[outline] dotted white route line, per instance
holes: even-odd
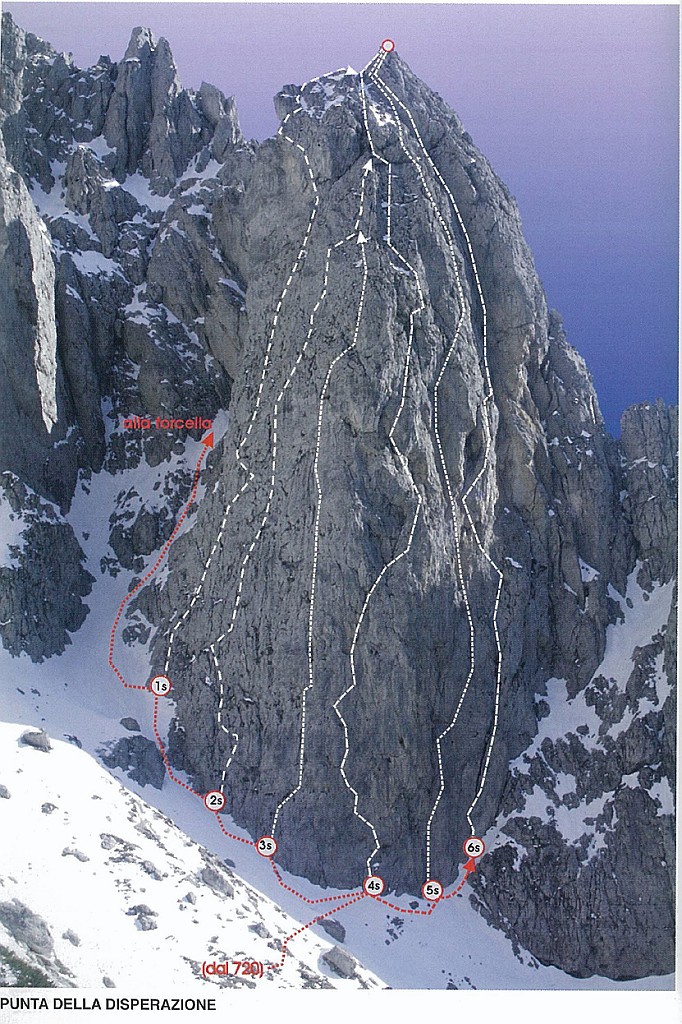
[[[270,488],[262,520],[242,562],[236,595],[229,626],[222,634],[215,639],[214,644],[221,643],[234,629],[237,614],[240,604],[247,564],[256,546],[259,542],[268,520],[275,488],[278,436],[277,430],[279,410],[285,394],[289,387],[307,349],[313,334],[316,315],[327,294],[330,258],[333,247],[329,247],[327,251],[324,270],[322,291],[310,314],[307,334],[297,358],[283,386],[276,399],[273,409],[273,435]],[[366,164],[361,183],[360,211],[354,231],[343,242],[354,238],[360,218],[364,209],[366,180],[371,167]]]
[[[314,84],[324,78],[332,78],[337,75],[348,72],[346,67],[341,67],[332,72],[325,72],[306,81],[301,87],[299,93],[298,93],[294,102],[298,102],[301,98],[302,94],[306,87]],[[291,112],[294,113],[303,108],[299,106],[297,109]]]
[[[318,498],[315,517],[312,574],[308,626],[307,652],[308,660],[308,681],[302,693],[301,731],[298,764],[298,778],[296,787],[280,801],[275,810],[271,832],[274,837],[282,809],[302,789],[305,751],[307,702],[307,695],[314,683],[313,634],[318,561],[319,555],[319,539],[321,512],[323,496],[319,472],[319,463],[323,420],[324,402],[332,374],[337,364],[356,346],[364,308],[368,273],[364,235],[358,232],[357,239],[361,251],[363,267],[363,277],[354,330],[353,338],[350,344],[334,358],[328,369],[321,393],[318,408],[316,446],[314,462],[314,474]],[[376,831],[371,823],[357,812],[358,795],[343,777],[354,796],[354,814],[370,828],[377,843]],[[361,203],[364,203],[364,185],[371,166],[365,165],[363,172]],[[346,243],[356,236],[352,234],[331,246],[328,253]]]
[[[453,717],[446,728],[437,737],[436,744],[439,774],[439,789],[427,823],[426,836],[426,875],[431,876],[431,832],[433,821],[445,788],[442,754],[442,741],[457,723],[462,706],[469,689],[475,668],[475,631],[468,596],[463,579],[459,532],[456,521],[455,503],[439,430],[439,395],[441,383],[459,337],[464,320],[465,299],[455,253],[454,239],[428,187],[420,166],[405,147],[401,123],[394,100],[398,103],[408,116],[423,152],[446,190],[452,204],[456,207],[455,200],[427,152],[410,111],[381,79],[375,79],[377,87],[389,104],[396,122],[401,148],[418,173],[424,190],[443,229],[452,258],[461,312],[454,336],[434,388],[434,433],[453,518],[458,575],[463,595],[470,634],[470,662],[468,675]],[[485,408],[483,414],[486,432],[486,451],[478,474],[462,499],[464,510],[479,549],[498,574],[498,585],[493,616],[493,625],[498,653],[495,708],[491,741],[488,745],[482,778],[484,786],[498,722],[499,698],[501,675],[501,648],[497,623],[497,615],[503,575],[483,547],[472,520],[466,499],[486,469],[490,447],[490,434]],[[484,319],[484,365],[489,390],[484,400],[486,406],[492,395],[487,359],[486,313],[483,301]],[[482,784],[467,811],[467,819],[473,835],[475,831],[470,814],[482,791]],[[466,236],[469,253],[475,269],[475,277],[481,298],[480,281],[467,232]],[[466,230],[457,208],[459,223],[466,234]]]
[[[366,189],[366,184],[369,174],[374,169],[370,158],[363,167],[363,173],[361,183],[361,193],[357,216],[354,223],[352,232],[344,239],[345,242],[349,241],[356,237],[359,238],[360,230],[360,223],[364,214],[365,197]]]
[[[487,349],[487,309],[480,281],[477,264],[474,256],[469,234],[463,220],[458,206],[450,189],[428,151],[425,145],[411,112],[403,102],[396,96],[385,82],[381,81],[383,87],[389,95],[405,112],[409,119],[420,147],[427,161],[444,190],[448,196],[465,239],[471,265],[482,310],[483,324],[483,358],[487,390],[486,399],[490,401],[493,397],[493,391],[488,362]]]
[[[235,452],[236,461],[248,477],[237,493],[226,506],[217,535],[206,562],[198,584],[183,615],[177,620],[170,632],[168,647],[164,664],[164,672],[168,673],[176,633],[193,609],[202,591],[211,564],[216,551],[221,543],[228,517],[232,508],[254,479],[254,475],[241,458],[242,449],[251,434],[260,409],[263,390],[270,362],[270,357],[283,304],[293,280],[306,254],[306,248],[319,209],[320,197],[306,150],[283,130],[292,116],[301,109],[299,105],[286,115],[277,133],[302,153],[306,169],[314,194],[313,205],[301,245],[281,294],[277,303],[266,348],[256,400],[246,431]],[[242,563],[235,607],[239,607],[245,569],[255,545],[251,544]],[[304,88],[308,83],[304,83],[295,100],[295,104],[299,102]],[[233,626],[236,612],[233,608],[231,627]],[[262,526],[258,532],[258,537],[262,532]]]
[[[257,532],[250,545],[241,567],[237,590],[230,623],[228,627],[213,643],[221,643],[233,631],[237,613],[240,604],[247,562],[260,539],[268,520],[275,486],[278,442],[278,417],[281,404],[308,347],[314,330],[316,316],[327,295],[330,258],[333,247],[328,247],[323,274],[323,283],[321,293],[310,314],[308,330],[303,344],[295,362],[285,382],[276,399],[273,409],[273,433],[270,488],[265,510]]]
[[[228,770],[232,762],[239,740],[239,735],[235,732],[231,733],[222,721],[224,702],[224,689],[222,673],[220,667],[215,650],[213,645],[209,645],[219,683],[220,693],[220,697],[217,715],[217,719],[219,726],[223,732],[232,737],[234,742],[230,754],[223,770],[219,790],[224,795],[224,789]]]
[[[363,74],[360,74],[360,88],[363,101],[363,110],[366,131],[372,152],[383,163],[387,166],[387,230],[386,241],[389,247],[409,269],[413,276],[419,296],[419,305],[410,312],[408,341],[402,377],[401,400],[389,433],[389,441],[413,488],[417,502],[407,542],[404,548],[383,567],[366,595],[354,632],[350,652],[351,684],[334,704],[334,709],[341,720],[346,741],[346,747],[340,767],[343,778],[347,783],[345,769],[349,753],[347,724],[338,707],[357,685],[355,654],[360,633],[368,607],[375,592],[381,581],[392,567],[408,554],[411,548],[423,501],[410,473],[408,460],[395,441],[394,435],[405,405],[414,336],[414,317],[426,308],[420,282],[416,271],[392,244],[390,212],[392,193],[392,165],[376,152],[367,120]],[[372,863],[381,847],[374,828],[375,845],[366,862],[368,875],[372,874]]]
[[[484,369],[487,391],[483,404],[483,421],[486,438],[486,445],[481,467],[462,497],[462,503],[471,529],[479,550],[498,576],[498,583],[493,614],[493,627],[497,651],[497,666],[493,723],[478,791],[467,812],[467,818],[473,836],[475,831],[471,816],[484,788],[498,725],[501,688],[502,651],[497,618],[504,577],[503,572],[483,546],[473,521],[467,499],[481,478],[487,467],[492,440],[488,411],[494,396],[488,360],[487,309],[475,257],[469,234],[453,194],[425,146],[418,128],[410,111],[383,82],[387,91],[407,114],[423,154],[446,193],[454,211],[461,231],[465,239],[482,313],[482,342]]]
[[[340,765],[340,772],[346,787],[353,796],[353,814],[371,830],[375,845],[375,850],[379,849],[380,845],[376,829],[372,822],[358,811],[359,795],[348,779],[345,770],[345,766],[349,752],[349,736],[346,722],[339,710],[338,705],[343,699],[346,694],[344,692],[333,705],[333,709],[341,722],[344,734],[344,753]],[[364,304],[368,272],[365,244],[360,243],[363,265],[363,279],[360,300],[353,341],[348,351],[356,346],[359,331],[361,315]],[[368,873],[371,873],[370,864],[372,853],[367,861]],[[319,491],[320,499],[318,506],[321,502],[321,491]],[[351,657],[351,666],[353,662]]]
[[[221,722],[223,699],[222,677],[214,646],[222,642],[233,631],[241,599],[247,565],[267,523],[274,493],[276,476],[278,436],[278,417],[280,406],[307,349],[313,334],[316,316],[327,295],[330,261],[332,249],[355,237],[358,232],[359,224],[364,212],[366,181],[372,167],[370,161],[363,169],[359,209],[353,232],[335,246],[327,248],[321,293],[310,314],[307,335],[296,360],[275,402],[273,409],[273,430],[270,487],[264,513],[256,533],[242,561],[234,604],[229,625],[210,645],[220,684],[220,700],[217,719]],[[275,314],[266,360],[271,349],[280,309],[307,242],[319,201],[319,197],[306,151],[300,144],[294,142],[288,135],[284,135],[285,139],[295,145],[303,154],[315,193],[317,202],[312,214],[301,250],[283,292]],[[299,790],[302,780],[302,772],[305,741],[305,697],[308,687],[304,691],[302,725],[302,743],[299,761]],[[252,415],[248,430],[237,452],[237,456],[255,422],[257,407]],[[222,786],[237,745],[238,735],[236,741],[222,777]],[[218,539],[213,547],[209,561],[222,535],[228,513],[222,521]],[[284,120],[280,133],[291,116],[303,108],[297,106]],[[259,404],[265,377],[264,365],[257,402]],[[208,569],[206,565],[202,574],[199,591]],[[197,592],[191,605],[185,613],[185,619],[198,596]],[[254,477],[250,473],[250,478],[242,488],[240,494]],[[306,86],[318,80],[313,78]]]
[[[367,99],[365,80],[365,72],[367,71],[368,77],[372,77],[372,73],[368,70],[373,62],[379,59],[375,71],[379,69],[383,61],[378,53],[360,73],[360,91],[362,106],[364,127],[370,145],[370,149],[373,157],[386,166],[390,168],[390,163],[375,149],[373,138],[369,128],[368,118]],[[390,234],[390,228],[388,233]]]
[[[431,878],[431,827],[445,788],[441,743],[455,725],[472,679],[475,667],[475,629],[463,573],[459,532],[456,513],[456,506],[439,431],[439,387],[459,338],[464,320],[465,301],[458,270],[453,244],[448,229],[431,193],[421,168],[405,145],[402,127],[395,105],[383,87],[384,83],[375,77],[374,82],[390,106],[397,125],[400,146],[408,160],[414,167],[420,179],[423,188],[444,231],[453,260],[461,312],[454,335],[434,387],[434,429],[438,452],[452,515],[456,557],[457,576],[463,597],[469,630],[470,644],[469,672],[452,721],[436,738],[436,746],[439,775],[439,790],[426,825],[426,877]]]
[[[375,845],[366,862],[368,875],[372,875],[372,862],[378,853],[381,847],[375,827],[357,811],[359,798],[358,793],[349,782],[345,770],[346,765],[349,754],[349,736],[347,724],[343,716],[339,710],[339,706],[357,685],[355,661],[355,653],[361,628],[372,597],[379,584],[389,570],[410,551],[422,505],[422,499],[419,495],[407,543],[404,549],[388,562],[382,569],[367,594],[355,629],[350,651],[350,659],[352,683],[341,695],[334,704],[333,708],[340,720],[344,731],[345,747],[343,756],[340,766],[340,771],[347,787],[352,793],[354,797],[354,814],[372,829]]]

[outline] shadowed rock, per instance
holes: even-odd
[[[162,757],[157,745],[152,740],[140,735],[136,735],[129,737],[123,737],[117,741],[110,753],[102,756],[102,762],[110,768],[120,768],[127,772],[132,778],[143,786],[150,784],[155,788],[161,789],[165,775],[165,768]]]
[[[23,744],[44,752],[50,752],[52,748],[49,737],[43,729],[36,731],[25,731],[20,738]]]
[[[4,925],[15,940],[22,943],[34,952],[46,957],[51,957],[54,950],[53,940],[49,929],[45,921],[19,900],[14,899],[10,902],[0,902],[0,922]]]

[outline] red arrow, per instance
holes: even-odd
[[[202,464],[207,456],[208,449],[213,447],[213,433],[209,433],[202,441],[202,449],[195,467],[191,492],[171,534],[161,549],[155,562],[147,572],[123,598],[119,605],[113,625],[110,632],[108,662],[110,667],[122,684],[127,688],[142,690],[148,690],[147,684],[136,684],[128,683],[114,661],[114,649],[117,629],[123,615],[126,605],[156,572],[164,560],[181,527],[187,516],[190,508],[197,500],[197,494],[201,469]]]
[[[475,873],[476,871],[475,858],[470,858],[463,867],[467,875],[470,873]]]

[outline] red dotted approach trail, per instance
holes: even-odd
[[[159,701],[163,698],[151,692],[149,683],[139,684],[128,682],[114,661],[114,649],[117,632],[125,609],[131,598],[145,586],[162,565],[186,518],[192,505],[196,503],[201,471],[205,458],[214,441],[212,433],[202,439],[202,448],[195,467],[190,495],[180,514],[174,529],[160,551],[154,563],[120,602],[110,633],[108,661],[110,667],[122,685],[128,689],[149,691],[153,699],[153,732],[169,777],[175,783],[203,802],[206,797],[176,775],[168,759],[166,748],[158,728]],[[453,890],[432,902],[428,909],[405,908],[360,889],[325,897],[311,898],[300,892],[286,882],[274,860],[270,859],[272,870],[279,885],[286,891],[310,905],[329,904],[331,908],[319,914],[289,935],[284,941],[280,961],[266,966],[268,970],[279,970],[284,964],[290,942],[303,932],[326,918],[364,899],[370,899],[387,907],[397,913],[429,917],[435,909],[438,903],[451,898],[461,891],[470,873],[476,870],[473,859],[466,864],[464,876]],[[257,849],[256,843],[227,830],[219,813],[211,812],[224,837]]]
[[[121,684],[128,689],[148,691],[153,699],[153,733],[164,763],[169,779],[201,801],[205,805],[207,812],[212,814],[218,827],[225,837],[250,847],[257,853],[269,859],[276,881],[281,888],[307,904],[315,907],[317,912],[313,918],[290,933],[284,940],[279,961],[266,965],[267,971],[277,971],[283,967],[289,950],[290,943],[299,935],[328,917],[366,899],[372,900],[396,913],[430,918],[438,905],[460,894],[470,875],[476,871],[476,859],[482,855],[485,849],[484,842],[473,835],[464,843],[464,851],[468,859],[463,866],[463,876],[450,892],[445,893],[442,885],[430,878],[430,842],[427,841],[427,880],[422,889],[421,906],[403,907],[382,897],[385,885],[381,877],[372,875],[369,860],[368,867],[369,875],[357,889],[328,896],[312,898],[298,891],[285,881],[274,859],[277,849],[277,844],[273,836],[265,836],[258,840],[254,841],[232,833],[226,829],[220,813],[225,805],[224,793],[215,791],[208,794],[201,793],[177,776],[169,762],[164,742],[159,732],[159,701],[169,693],[172,685],[167,676],[156,676],[153,681],[162,680],[168,688],[157,692],[151,681],[143,683],[132,683],[127,681],[115,662],[114,653],[117,632],[126,608],[132,597],[144,587],[163,564],[186,519],[191,508],[196,503],[201,471],[209,449],[213,447],[214,437],[212,432],[203,438],[201,450],[195,466],[190,495],[179,516],[175,527],[161,549],[154,563],[126,594],[119,604],[110,633],[108,659],[109,666]],[[376,80],[376,74],[387,54],[396,47],[392,40],[386,39],[382,44],[379,52],[361,73],[360,80],[364,103],[364,83],[362,77],[364,72],[368,72],[368,77],[373,79],[378,87],[382,84]],[[370,137],[373,155],[390,169],[391,165],[375,151]],[[389,227],[388,241],[390,246],[390,175],[389,177],[388,207]],[[317,211],[317,197],[304,244]],[[218,807],[209,799],[222,795],[222,801]],[[381,884],[374,892],[367,888],[368,884]],[[391,102],[395,120],[400,124],[397,112]],[[307,164],[308,159],[302,146],[296,144],[303,153]],[[453,197],[447,189],[456,211],[459,216]],[[417,133],[418,133],[410,114],[406,111]],[[432,813],[432,818],[438,804],[437,800]],[[385,87],[386,91],[382,88],[382,95],[390,91]],[[498,671],[498,698],[499,696],[499,669]],[[368,71],[378,59],[378,64]],[[364,236],[360,236],[363,242],[367,242]],[[273,333],[277,319],[276,315],[273,327]],[[480,787],[474,803],[480,795]],[[288,284],[282,297],[286,294]],[[364,259],[364,243],[362,249]],[[488,752],[488,761],[490,753],[490,746]],[[477,282],[478,277],[474,266]]]
[[[197,493],[202,465],[209,449],[213,447],[214,441],[214,435],[212,431],[202,439],[202,449],[196,464],[193,479],[192,487],[189,498],[183,509],[171,534],[161,549],[154,564],[129,592],[125,596],[120,603],[111,629],[109,643],[108,664],[123,686],[129,689],[144,690],[150,689],[147,684],[135,684],[127,682],[114,661],[114,648],[116,633],[122,616],[126,606],[133,596],[147,583],[160,567],[168,553],[184,522],[192,505],[196,502]]]

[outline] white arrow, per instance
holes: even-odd
[[[359,231],[358,234],[357,244],[362,245],[362,244],[366,244],[368,240],[367,239],[361,231]]]
[[[368,172],[372,170],[373,170],[373,162],[371,156],[370,158],[363,167],[363,171]]]

